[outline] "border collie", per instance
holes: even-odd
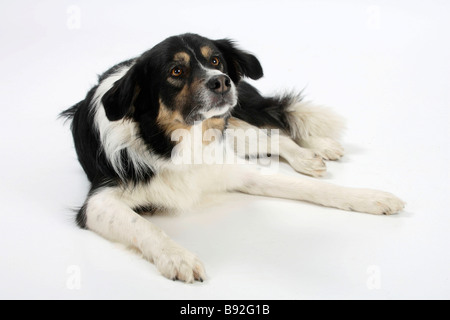
[[[76,221],[80,227],[94,231],[105,238],[138,249],[146,259],[154,263],[161,274],[170,279],[188,282],[201,281],[206,278],[205,268],[196,256],[175,242],[143,215],[147,213],[185,211],[199,203],[203,196],[208,193],[235,192],[306,201],[329,207],[375,214],[394,214],[404,208],[404,203],[392,194],[375,190],[343,187],[304,177],[265,173],[251,159],[279,156],[285,160],[298,172],[315,177],[322,176],[326,170],[325,160],[337,160],[345,154],[338,140],[343,124],[341,118],[328,110],[303,101],[300,95],[288,95],[276,97],[265,97],[241,78],[260,79],[264,74],[256,56],[238,48],[234,42],[227,39],[211,40],[195,34],[184,34],[166,39],[138,57],[118,64],[99,77],[99,83],[87,93],[86,98],[60,114],[70,120],[76,152],[80,163],[92,185],[86,200],[77,215]],[[245,136],[245,143],[237,148],[236,137],[251,130],[258,134]],[[237,155],[237,160],[228,161],[228,155]],[[194,138],[196,131],[201,139]],[[207,154],[214,159],[206,159]]]

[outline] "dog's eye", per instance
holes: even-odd
[[[218,66],[220,63],[220,59],[217,57],[212,57],[211,60],[211,64],[214,66]]]
[[[176,67],[171,70],[171,75],[174,77],[178,77],[182,75],[183,73],[182,69],[178,67]]]

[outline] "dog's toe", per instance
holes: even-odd
[[[314,138],[310,138],[304,141],[303,145],[322,157],[325,160],[338,160],[345,155],[344,149],[341,144],[337,141],[333,139],[325,137],[316,137]]]
[[[390,215],[395,214],[402,210],[405,206],[405,202],[404,202],[393,194],[376,190],[364,189],[358,189],[353,192],[348,201],[342,208],[346,210],[351,210],[373,214],[378,215]]]
[[[296,158],[290,161],[290,165],[298,172],[315,177],[322,177],[326,172],[326,165],[321,156],[315,155],[313,158],[309,159],[300,158]]]
[[[340,143],[332,139],[328,138],[322,138],[322,141],[320,145],[320,148],[314,149],[315,152],[320,155],[323,159],[328,160],[339,160],[343,155],[344,157],[344,149]]]
[[[195,281],[199,281],[203,282],[206,278],[206,273],[202,263],[196,256],[187,250],[173,243],[171,243],[160,250],[159,254],[153,258],[155,265],[162,275],[169,279],[182,281],[188,283],[192,283]]]

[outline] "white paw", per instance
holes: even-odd
[[[347,210],[351,211],[355,211],[379,215],[391,215],[396,213],[400,211],[405,207],[405,203],[400,199],[394,195],[390,193],[375,190],[367,189],[356,189],[349,195],[349,199],[343,204],[341,208]]]
[[[340,143],[330,138],[320,137],[315,137],[313,138],[309,138],[302,143],[306,146],[305,147],[309,148],[314,152],[319,155],[326,160],[339,160],[344,154],[344,149]]]
[[[316,154],[308,149],[307,152],[303,151],[300,155],[300,153],[294,157],[288,159],[289,164],[298,172],[311,176],[315,177],[319,177],[323,176],[326,172],[326,165],[321,156]]]
[[[202,263],[195,255],[170,240],[159,250],[159,252],[153,256],[153,262],[162,275],[171,280],[179,280],[188,283],[192,283],[195,281],[202,281],[206,279],[206,273]]]

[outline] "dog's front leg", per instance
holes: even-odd
[[[403,201],[390,193],[369,189],[352,188],[339,186],[308,178],[277,175],[263,175],[256,171],[252,170],[243,174],[242,184],[236,188],[238,191],[250,194],[313,202],[328,207],[332,207],[345,210],[362,212],[374,214],[383,214],[387,215],[394,214],[403,209],[405,205]]]
[[[177,244],[172,240],[160,229],[131,209],[123,195],[122,191],[117,188],[111,188],[97,189],[88,199],[83,208],[85,217],[86,227],[107,239],[113,241],[137,248],[150,261],[154,262],[158,270],[166,277],[174,280],[176,279],[191,283],[196,280],[201,281],[206,278],[204,268],[202,264],[195,255],[191,253]]]

